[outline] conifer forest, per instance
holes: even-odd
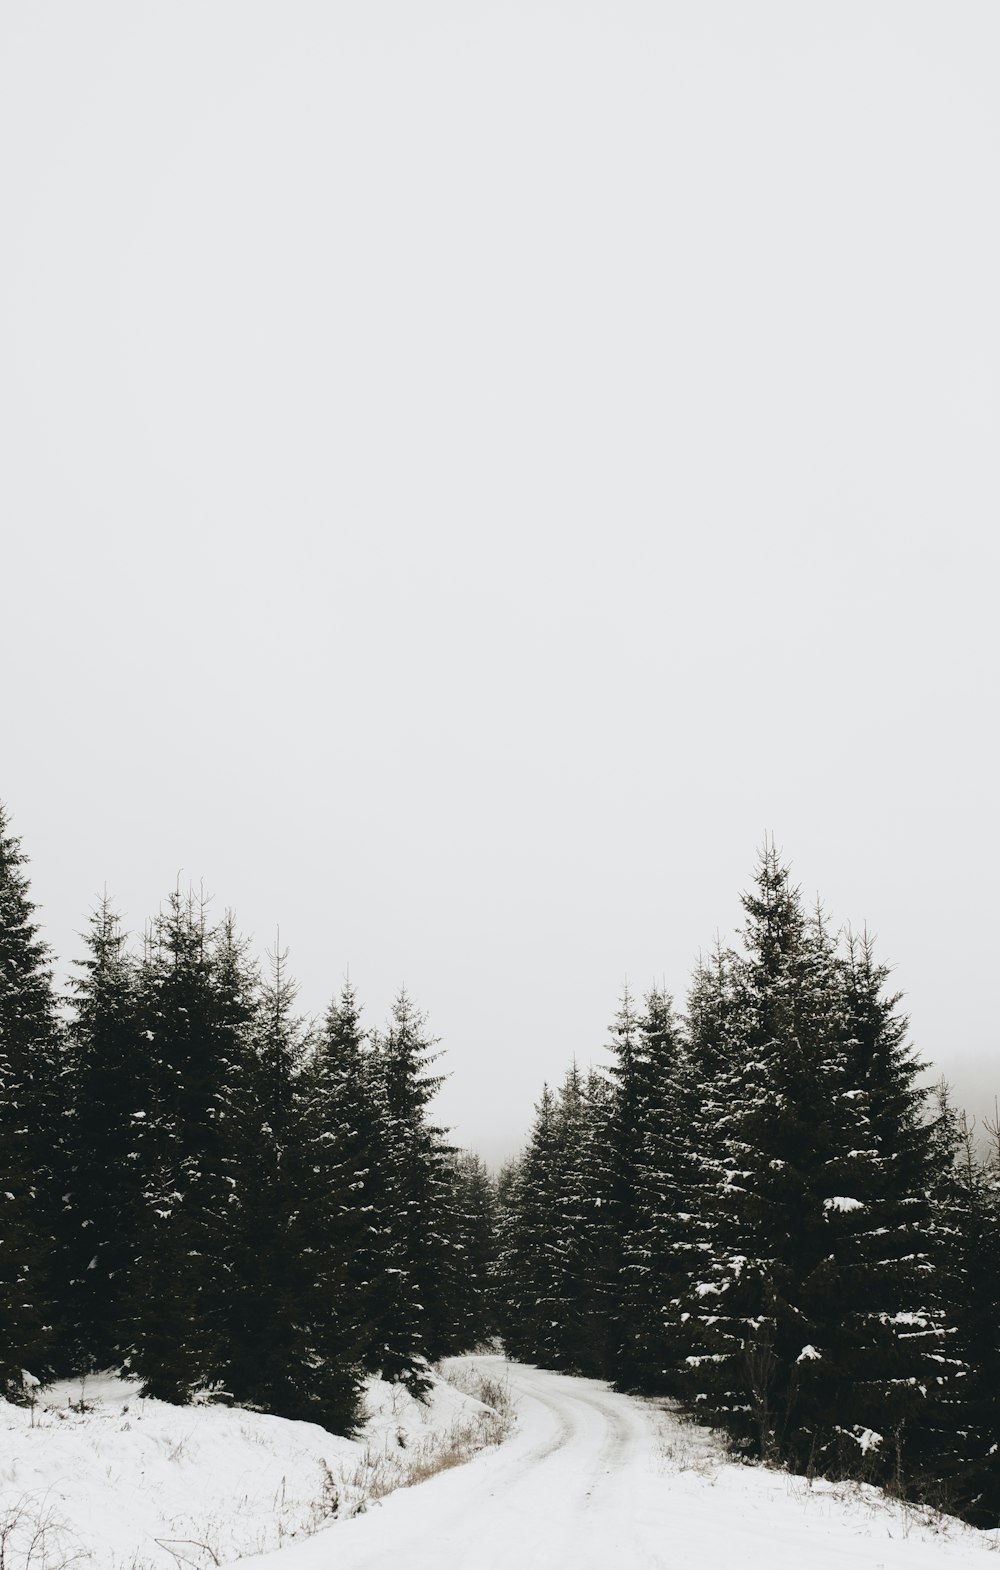
[[[813,1476],[871,1481],[992,1528],[1000,1515],[1000,1153],[997,1128],[972,1130],[943,1087],[928,1091],[887,966],[866,934],[832,931],[821,909],[807,909],[774,844],[764,844],[746,894],[742,932],[702,957],[682,1001],[658,988],[617,1001],[606,1070],[569,1065],[560,1086],[542,1086],[524,1153],[494,1177],[475,1154],[456,1149],[434,1115],[443,1062],[426,1017],[403,990],[384,1025],[370,1025],[350,983],[340,985],[321,1020],[302,1019],[284,952],[257,961],[230,915],[217,920],[195,895],[170,892],[136,944],[107,899],[93,913],[66,997],[59,992],[16,827],[0,808],[0,1395],[27,1402],[33,1383],[101,1369],[127,1370],[150,1396],[181,1404],[198,1394],[351,1433],[365,1376],[376,1372],[421,1394],[434,1361],[491,1342],[515,1359],[610,1381],[618,1390],[672,1399],[697,1420],[724,1433],[736,1454]]]

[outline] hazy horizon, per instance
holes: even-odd
[[[625,984],[638,1002],[650,987],[664,985],[673,993],[679,1013],[684,1011],[687,990],[698,955],[711,948],[717,935],[725,946],[738,947],[743,914],[736,895],[728,901],[734,926],[714,933],[690,953],[686,970],[681,960],[643,978],[623,973],[617,988],[608,998],[604,1016],[588,1031],[578,1009],[568,1014],[579,1033],[575,1044],[567,1028],[538,1043],[538,1080],[533,1085],[523,1063],[516,1083],[525,1100],[519,1108],[506,1085],[494,1083],[491,1070],[504,1063],[503,1042],[479,1055],[475,1039],[448,1040],[414,978],[401,978],[396,985],[379,966],[363,967],[378,977],[380,989],[374,1003],[359,979],[359,967],[351,963],[326,983],[300,974],[291,951],[287,970],[298,989],[296,1009],[304,1020],[318,1022],[329,1003],[349,978],[363,1009],[363,1023],[368,1029],[385,1026],[395,994],[404,986],[415,1004],[428,1015],[429,1032],[440,1040],[440,1068],[447,1078],[436,1105],[463,1146],[473,1149],[495,1169],[522,1148],[543,1083],[556,1087],[575,1058],[583,1067],[611,1062],[604,1043]],[[996,1101],[1000,1080],[988,1055],[978,1059],[973,1051],[938,1055],[915,1035],[902,967],[877,943],[877,958],[890,964],[894,989],[904,990],[901,1011],[911,1018],[910,1041],[926,1069],[924,1080],[929,1084],[946,1077],[957,1105],[974,1117],[981,1132],[986,1118],[996,1122]],[[71,931],[61,924],[63,947],[56,953],[48,913],[40,904],[35,916],[43,937],[51,945],[59,992],[64,993],[75,960],[84,958],[84,921]],[[236,910],[237,924],[266,974],[268,953],[288,949],[287,927],[276,928],[269,938],[245,931]],[[181,878],[173,886],[204,900],[210,927],[230,908],[201,879],[196,883]],[[135,952],[140,950],[146,923],[155,916],[162,903],[150,907],[142,923],[123,921]],[[31,849],[21,835],[35,902],[40,899]],[[112,890],[101,887],[93,905],[106,894],[113,909],[121,911]],[[862,930],[868,923],[834,919],[834,926]],[[752,857],[741,889],[751,886],[754,861]],[[506,1109],[506,1124],[497,1121],[497,1105]],[[18,834],[17,819],[11,814],[11,831]],[[462,1083],[471,1068],[474,1084]],[[440,999],[451,1018],[447,998]]]

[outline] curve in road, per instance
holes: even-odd
[[[662,1407],[615,1392],[602,1383],[490,1358],[472,1358],[485,1374],[508,1378],[518,1415],[516,1430],[502,1445],[414,1487],[399,1490],[360,1517],[334,1523],[317,1536],[252,1562],[255,1570],[454,1570],[823,1570],[929,1570],[986,1569],[982,1537],[956,1525],[955,1534],[922,1531],[871,1493],[846,1497],[783,1474],[728,1463],[703,1431],[686,1426]]]

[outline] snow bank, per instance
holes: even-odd
[[[333,1436],[318,1426],[215,1405],[179,1407],[140,1398],[136,1384],[108,1375],[57,1384],[40,1393],[34,1410],[0,1402],[0,1563],[13,1570],[30,1562],[32,1570],[59,1570],[69,1562],[85,1559],[89,1570],[178,1570],[179,1565],[202,1567],[269,1550],[317,1530],[330,1516],[354,1514],[371,1494],[379,1495],[406,1481],[410,1457],[444,1446],[457,1430],[473,1428],[487,1411],[480,1402],[437,1379],[424,1406],[400,1387],[370,1380],[366,1393],[367,1421],[356,1441]]]

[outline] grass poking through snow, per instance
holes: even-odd
[[[413,1486],[451,1468],[462,1465],[484,1449],[500,1444],[512,1428],[517,1416],[507,1380],[472,1364],[447,1362],[438,1369],[439,1376],[479,1406],[456,1417],[446,1429],[433,1429],[415,1438],[399,1430],[393,1444],[388,1437],[380,1449],[368,1446],[359,1464],[343,1476],[343,1488],[347,1514],[362,1513],[369,1504],[400,1488]]]

